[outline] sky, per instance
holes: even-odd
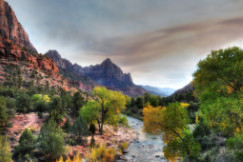
[[[187,84],[193,79],[192,74],[196,70],[198,61],[204,58],[213,50],[235,46],[243,47],[243,0],[126,0],[6,0],[14,10],[19,21],[23,26],[28,34],[32,43],[40,53],[46,53],[49,49],[56,50],[60,53],[62,57],[67,59],[82,66],[87,66],[93,64],[99,64],[108,57],[126,73],[130,72],[135,83],[139,85],[149,85],[159,87],[181,88]]]

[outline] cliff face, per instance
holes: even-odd
[[[0,81],[4,83],[10,74],[11,76],[11,69],[14,69],[18,67],[21,71],[24,82],[28,82],[33,81],[34,84],[43,85],[43,86],[47,84],[47,81],[50,86],[61,87],[67,90],[70,88],[68,81],[59,74],[59,69],[55,62],[48,57],[37,53],[37,52],[33,46],[30,42],[28,36],[21,25],[18,21],[16,17],[14,12],[8,4],[2,0],[0,0]],[[32,75],[35,74],[35,76]]]
[[[72,67],[72,63],[69,61],[65,59],[62,59],[58,52],[55,50],[50,50],[46,53],[50,54],[47,56],[51,56],[50,58],[56,63],[59,68],[67,69],[71,69]]]
[[[72,80],[76,78],[81,77],[81,80],[85,78],[86,82],[86,86],[92,84],[91,88],[92,87],[99,85],[100,86],[101,85],[105,86],[110,89],[120,91],[127,95],[132,96],[136,96],[141,95],[147,91],[142,88],[135,85],[133,82],[130,74],[126,74],[116,65],[112,62],[109,58],[105,60],[100,64],[94,66],[84,67],[81,66],[77,64],[71,64],[71,66],[69,61],[61,58],[60,54],[57,52],[49,51],[45,54],[48,56],[58,65],[58,67],[65,71],[69,74],[72,73],[75,78],[73,76]]]
[[[0,0],[0,35],[4,38],[10,39],[11,40],[15,43],[21,46],[31,50],[36,51],[36,50],[32,44],[30,42],[27,34],[20,23],[18,21],[14,12],[8,4],[4,0]]]
[[[18,45],[17,45],[11,40],[0,37],[0,55],[1,63],[9,61],[9,62],[13,61],[18,62],[24,62],[28,63],[28,66],[32,68],[38,68],[46,72],[50,72],[54,74],[60,73],[57,65],[48,57],[43,56],[36,53],[31,53]]]

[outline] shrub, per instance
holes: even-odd
[[[63,109],[62,105],[62,101],[60,97],[57,96],[53,98],[50,104],[50,115],[53,120],[58,123],[60,123],[62,121],[63,117],[64,116],[66,111]]]
[[[32,157],[34,149],[35,149],[35,140],[36,142],[35,138],[32,133],[31,130],[27,129],[25,129],[21,136],[19,140],[19,145],[14,148],[15,156],[16,158],[17,156],[19,160],[28,160],[28,157]]]
[[[119,144],[119,148],[122,153],[125,153],[129,146],[130,145],[126,142],[121,143]]]
[[[6,126],[8,123],[8,116],[6,106],[6,100],[2,95],[0,98],[0,134],[4,134],[6,130]]]
[[[115,155],[116,157],[116,152],[114,148],[107,148],[105,144],[100,144],[98,147],[94,148],[92,148],[92,150],[90,154],[88,155],[87,159],[91,161],[104,161],[102,162],[110,161],[114,161]]]
[[[58,158],[65,153],[64,138],[64,134],[61,128],[59,127],[58,126],[53,119],[51,119],[47,122],[49,123],[44,124],[40,131],[39,140],[40,141],[39,146],[41,153],[45,154],[43,155],[48,155],[48,158],[51,159],[56,159]]]
[[[0,134],[0,162],[13,162],[12,158],[11,160],[12,155],[10,149],[8,141],[6,136],[1,136]]]
[[[72,133],[75,135],[76,139],[77,142],[80,143],[82,142],[82,137],[88,134],[88,127],[86,121],[82,118],[81,114],[74,122],[72,128]]]
[[[42,101],[37,101],[36,105],[35,106],[35,111],[37,111],[41,113],[47,110],[48,110],[48,104],[46,102]]]
[[[16,102],[17,110],[18,112],[27,113],[32,111],[33,109],[32,101],[30,96],[25,93],[20,93],[17,98]]]

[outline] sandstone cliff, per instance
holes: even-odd
[[[31,50],[36,51],[36,50],[32,44],[30,43],[29,38],[27,34],[20,23],[18,21],[14,12],[8,4],[4,0],[0,0],[0,35],[4,38],[10,39],[11,40],[17,44],[21,46]]]

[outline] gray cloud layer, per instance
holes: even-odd
[[[229,46],[241,41],[243,36],[243,1],[239,0],[165,0],[132,0],[59,0],[7,0],[16,12],[17,16],[29,34],[30,38],[39,51],[43,53],[50,49],[57,49],[65,58],[83,65],[96,64],[109,57],[127,72],[131,72],[136,83],[141,84],[149,84],[162,87],[168,86],[178,88],[186,84],[192,79],[191,74],[195,71],[197,62],[213,49]]]

